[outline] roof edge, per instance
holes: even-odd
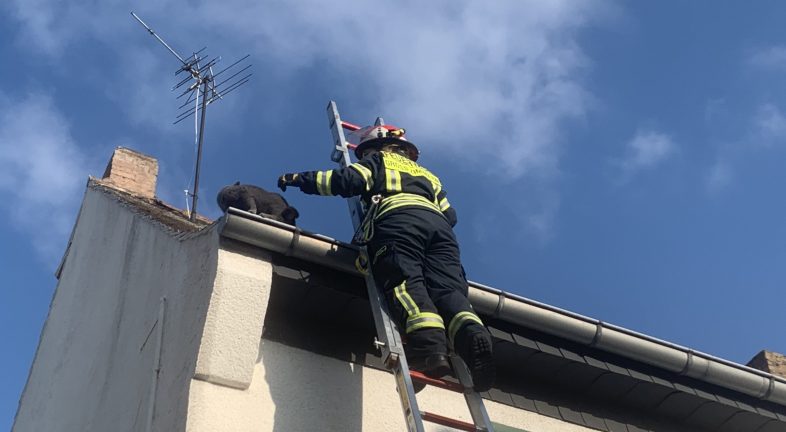
[[[480,313],[621,356],[763,400],[786,406],[786,379],[627,329],[470,281],[469,298],[474,308]],[[220,235],[278,253],[316,263],[341,271],[360,275],[354,265],[358,248],[354,245],[236,209],[231,207],[218,222]]]

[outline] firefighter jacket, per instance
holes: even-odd
[[[448,201],[439,179],[427,169],[397,153],[383,151],[372,154],[345,168],[323,171],[313,171],[300,173],[302,191],[308,194],[333,195],[348,197],[360,195],[367,209],[373,209],[367,214],[366,222],[379,220],[391,212],[409,208],[420,208],[427,209],[444,216],[451,226],[455,226],[457,219],[456,213]],[[381,201],[375,206],[371,206],[371,197],[381,195]]]

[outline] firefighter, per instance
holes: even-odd
[[[452,228],[457,222],[456,213],[448,201],[440,180],[428,170],[416,163],[419,153],[417,147],[406,139],[404,130],[386,125],[365,127],[355,133],[360,141],[354,152],[359,161],[343,169],[283,174],[277,184],[284,192],[287,186],[297,186],[306,194],[349,197],[360,195],[366,207],[366,216],[354,240],[367,246],[370,267],[376,283],[384,292],[392,317],[398,320],[399,329],[405,334],[407,358],[412,368],[434,378],[441,378],[452,371],[448,360],[448,342],[469,367],[476,391],[487,391],[495,380],[491,336],[468,301],[468,285],[460,259],[459,247]]]

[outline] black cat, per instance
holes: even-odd
[[[217,197],[217,202],[222,211],[226,212],[229,207],[232,207],[252,213],[269,217],[276,220],[295,226],[295,219],[299,217],[298,211],[293,207],[289,206],[287,202],[281,195],[267,191],[257,186],[251,185],[242,185],[237,181],[235,184],[222,188]]]

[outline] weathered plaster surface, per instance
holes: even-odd
[[[14,431],[135,431],[144,429],[149,412],[148,405],[155,361],[156,329],[161,296],[167,297],[162,349],[162,368],[156,398],[154,430],[183,430],[189,390],[215,270],[218,236],[210,232],[185,241],[176,240],[155,223],[134,213],[107,194],[88,188],[68,256],[59,281],[15,421]]]
[[[270,255],[238,242],[223,239],[218,254],[217,272],[198,357],[196,371],[196,378],[217,384],[243,389],[247,388],[251,383],[257,355],[257,344],[261,337],[265,314],[269,298],[272,279],[272,267],[270,263]]]
[[[187,432],[224,431],[250,432],[275,431],[348,431],[399,432],[406,429],[393,377],[388,373],[323,356],[264,339],[260,347],[260,357],[254,372],[254,378],[248,389],[240,390],[194,380],[192,387]],[[493,421],[530,431],[557,432],[584,432],[590,429],[534,413],[487,401],[486,406]],[[463,396],[439,389],[427,388],[417,395],[421,408],[467,421],[471,421]],[[427,431],[445,431],[450,429],[428,424]]]

